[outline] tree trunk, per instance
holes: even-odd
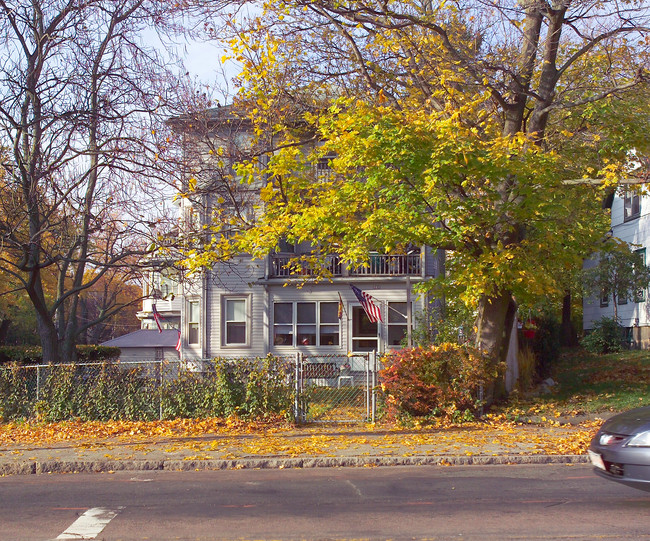
[[[500,361],[506,360],[511,332],[516,312],[516,304],[509,292],[505,291],[491,297],[484,296],[479,302],[478,314],[476,320],[476,336],[475,343],[477,347]]]
[[[506,363],[509,343],[517,309],[516,304],[510,292],[506,291],[492,297],[484,296],[479,302],[478,314],[476,320],[476,337],[475,344],[478,349],[485,351],[495,360]],[[505,378],[500,381],[495,382],[494,387],[486,390],[487,406],[494,399],[502,398],[506,395]]]
[[[0,322],[0,345],[5,345],[8,332],[11,322],[11,320],[7,318],[3,318]]]
[[[571,306],[572,298],[570,290],[566,290],[563,300],[562,312],[561,331],[561,345],[565,347],[575,347],[578,343],[576,330],[571,320],[572,309]]]
[[[44,364],[55,363],[60,362],[59,341],[55,326],[53,324],[51,319],[44,319],[37,311],[37,321],[39,336],[41,341],[42,353],[42,360]]]

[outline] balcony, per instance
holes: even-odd
[[[420,276],[422,270],[420,253],[415,254],[397,255],[389,255],[371,254],[367,267],[360,267],[356,269],[349,269],[348,274],[352,276]]]
[[[330,256],[326,258],[327,271],[332,277],[351,276],[381,277],[392,276],[420,276],[422,271],[422,263],[420,253],[413,254],[395,255],[371,254],[367,266],[354,269],[348,268],[342,264],[338,256]],[[308,263],[294,260],[295,255],[272,254],[270,264],[270,278],[284,278],[316,275],[315,271],[309,267]]]
[[[307,262],[299,261],[295,260],[295,255],[285,255],[273,254],[271,257],[271,268],[270,277],[284,277],[311,276],[317,273],[310,267]],[[333,276],[342,276],[342,266],[338,256],[327,256],[326,261],[326,267],[328,272]]]

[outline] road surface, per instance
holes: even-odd
[[[242,470],[207,472],[119,472],[114,474],[18,476],[0,478],[0,541],[35,541],[83,539],[114,541],[222,540],[375,539],[536,540],[540,539],[577,540],[650,540],[650,494],[596,478],[587,465],[555,465],[509,466],[352,468],[289,470]]]

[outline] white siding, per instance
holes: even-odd
[[[622,194],[617,194],[613,201],[611,212],[612,235],[632,245],[633,249],[646,249],[646,264],[650,264],[650,197],[641,195],[640,206],[640,216],[627,222],[624,221],[624,202]],[[619,321],[623,327],[646,326],[650,325],[650,304],[647,300],[649,294],[646,290],[645,302],[636,303],[631,299],[625,304],[619,304],[617,308]],[[595,296],[585,299],[583,306],[583,329],[592,329],[594,322],[603,317],[614,317],[614,308],[610,298],[608,307],[600,307],[600,299]],[[592,261],[585,263],[585,267],[592,266],[596,263]]]

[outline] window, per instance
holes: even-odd
[[[600,296],[600,305],[601,307],[605,307],[609,306],[609,291],[607,290],[602,290]]]
[[[379,328],[377,323],[371,322],[362,306],[352,306],[352,347],[353,351],[369,351],[378,350],[378,332]]]
[[[320,318],[319,335],[320,345],[327,345],[338,346],[339,344],[340,327],[339,322],[339,307],[337,302],[320,302]]]
[[[188,304],[188,344],[193,345],[199,344],[199,323],[200,319],[199,310],[199,300],[195,301],[190,301]]]
[[[630,192],[626,192],[624,196],[624,221],[632,220],[640,216],[640,197],[638,193]]]
[[[273,338],[275,346],[306,346],[310,345],[323,346],[338,346],[340,342],[340,325],[338,315],[338,302],[275,302],[273,312],[274,316],[273,323]]]
[[[400,346],[407,338],[407,302],[388,302],[388,346]]]
[[[310,302],[299,302],[297,305],[297,337],[299,345],[316,345],[316,303]]]
[[[172,278],[170,276],[162,275],[160,278],[160,291],[162,299],[173,299],[178,293],[178,283]]]
[[[225,299],[225,345],[241,345],[247,343],[247,334],[246,299],[240,298]]]

